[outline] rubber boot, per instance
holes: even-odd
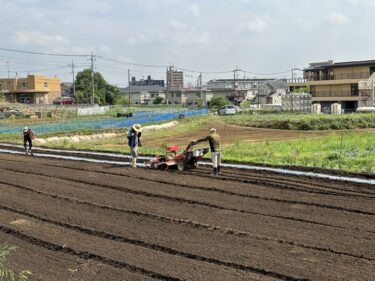
[[[136,158],[132,158],[132,165],[131,163],[132,167],[132,168],[136,168],[136,161],[137,159]]]
[[[221,170],[221,166],[218,166],[217,170],[217,174],[219,174]]]
[[[213,168],[213,175],[216,176],[218,172],[218,168]]]

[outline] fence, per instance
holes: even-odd
[[[132,118],[110,118],[86,121],[67,122],[43,124],[32,126],[32,129],[36,135],[45,133],[62,132],[83,129],[99,129],[122,128],[128,128],[137,123],[142,124],[154,122],[159,122],[178,118],[182,113],[185,117],[189,117],[208,114],[208,109],[201,109],[199,110],[181,110],[173,112],[162,113],[154,112],[134,112]],[[21,126],[7,125],[0,127],[0,134],[21,134],[23,127]]]
[[[77,113],[78,116],[86,116],[90,115],[103,114],[110,110],[110,106],[93,106],[95,107],[82,108],[78,108]]]

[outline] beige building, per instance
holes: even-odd
[[[312,96],[312,103],[320,103],[322,113],[330,113],[332,103],[339,103],[344,112],[354,112],[358,107],[363,106],[369,103],[369,95],[363,92],[359,91],[359,81],[366,80],[375,72],[375,60],[369,60],[367,61],[358,61],[334,63],[333,61],[330,61],[318,63],[311,63],[309,67],[304,70],[304,76],[307,85],[310,89],[310,93]]]
[[[167,70],[167,89],[171,91],[176,90],[182,89],[184,85],[183,73],[184,72],[175,70],[173,67],[169,67]]]
[[[27,103],[36,104],[52,104],[54,99],[61,96],[61,88],[60,79],[56,78],[48,78],[41,75],[29,75],[25,78],[6,78],[0,79],[0,89],[4,92],[5,96],[7,102]]]

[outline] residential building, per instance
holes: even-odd
[[[61,96],[61,90],[60,79],[56,78],[51,78],[45,77],[41,75],[29,75],[25,78],[6,78],[0,79],[0,87],[5,95],[6,101],[11,102],[39,104],[52,104],[54,99]]]
[[[169,91],[166,95],[166,100],[168,104],[191,105],[193,105],[208,106],[210,102],[213,95],[213,94],[210,90],[204,89],[193,88],[190,88],[186,89],[182,89],[173,91]]]
[[[207,83],[207,89],[212,91],[214,96],[221,96],[228,99],[228,100],[240,102],[243,100],[252,100],[258,95],[259,89],[265,82],[272,79],[261,79],[256,78],[252,79],[222,79],[212,80]]]
[[[131,80],[130,85],[137,86],[154,86],[158,85],[159,86],[164,87],[164,80],[156,80],[152,79],[150,75],[149,75],[145,81],[145,79],[141,79],[138,81],[137,82],[136,77],[132,77]]]
[[[364,94],[359,91],[359,81],[368,79],[375,71],[375,60],[357,61],[342,62],[336,63],[330,60],[330,61],[315,63],[311,63],[309,67],[304,70],[304,76],[310,89],[313,103],[319,103],[321,107],[321,112],[326,113],[330,113],[332,104],[336,103],[340,104],[343,111],[346,112],[353,112],[361,105],[369,103],[369,96]]]
[[[176,70],[172,67],[169,67],[167,70],[167,90],[170,91],[182,89],[184,86],[184,79],[183,72],[181,71]]]
[[[367,95],[368,99],[365,101],[367,102],[360,102],[358,107],[375,107],[375,71],[367,80],[363,80],[359,82],[359,91],[361,96],[366,97]]]
[[[289,87],[287,82],[286,79],[275,79],[273,80],[269,80],[265,81],[260,85],[258,90],[258,94],[255,100],[255,103],[258,104],[262,105],[266,104],[281,105],[282,103],[282,96],[287,94],[289,91]]]
[[[132,104],[147,105],[152,105],[157,97],[161,97],[161,98],[165,99],[165,88],[158,85],[150,85],[152,86],[146,85],[130,85],[130,91],[129,90],[129,86],[125,88],[120,88],[120,91],[121,95],[128,96],[130,92],[130,102]]]

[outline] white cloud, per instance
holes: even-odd
[[[210,40],[210,34],[208,32],[204,32],[202,33],[197,36],[196,37],[195,41],[200,44],[208,44]]]
[[[36,31],[18,31],[20,32],[15,32],[12,38],[17,44],[22,45],[26,45],[30,44],[42,46],[46,46],[58,44],[68,44],[69,40],[60,35],[57,34],[51,35]]]
[[[198,4],[197,3],[193,3],[189,5],[189,9],[194,16],[199,16],[200,14],[200,8]]]
[[[169,25],[173,30],[178,31],[183,31],[187,29],[186,23],[185,25],[184,23],[177,21],[173,20],[169,22]]]
[[[348,22],[348,18],[344,15],[340,13],[334,12],[335,13],[331,13],[328,17],[327,15],[327,19],[330,23],[335,24],[343,24],[347,22]]]
[[[258,32],[264,30],[268,25],[266,21],[260,18],[255,18],[253,19],[248,21],[244,23],[239,26],[242,31]]]

